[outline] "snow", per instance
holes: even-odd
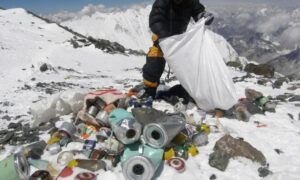
[[[0,118],[6,114],[12,117],[11,121],[0,120],[1,124],[0,129],[5,129],[9,123],[24,120],[24,123],[32,122],[32,116],[28,114],[29,108],[38,102],[51,96],[45,93],[45,89],[36,87],[37,82],[66,82],[66,85],[58,86],[57,92],[61,92],[78,89],[91,91],[95,89],[106,87],[113,87],[122,90],[127,90],[142,80],[140,69],[145,61],[144,57],[117,55],[107,54],[91,46],[75,49],[67,42],[73,35],[65,31],[54,24],[48,24],[28,14],[23,9],[0,10],[0,62],[1,66],[0,77],[0,102],[9,102],[13,105],[6,106],[0,105],[0,110],[5,114],[0,114]],[[276,109],[276,113],[266,113],[266,115],[255,115],[251,117],[249,122],[241,122],[235,119],[219,118],[222,125],[235,137],[242,137],[263,153],[270,165],[270,170],[274,173],[263,179],[282,180],[300,180],[300,123],[298,116],[300,109],[290,102],[280,102]],[[231,159],[228,167],[224,173],[208,165],[208,158],[216,141],[222,137],[224,132],[209,134],[209,145],[199,148],[199,155],[194,158],[190,158],[186,163],[187,167],[185,173],[179,174],[166,165],[158,180],[203,179],[208,179],[214,173],[221,180],[260,179],[257,170],[259,165],[243,158]],[[300,94],[300,89],[292,91],[286,88],[300,81],[282,85],[281,89],[273,89],[269,86],[256,85],[257,75],[255,77],[235,84],[239,97],[244,97],[244,88],[249,87],[261,92],[266,96],[274,96],[286,93]],[[109,180],[124,180],[120,165],[111,171],[97,171],[98,179]],[[166,109],[172,111],[172,106],[163,102],[155,102],[154,107],[162,110]],[[45,62],[49,64],[55,69],[42,73],[39,69],[40,65]],[[72,142],[63,150],[81,149],[83,144]],[[43,158],[56,165],[56,156],[51,156],[45,152]],[[246,74],[230,68],[233,77],[240,77]],[[0,153],[1,160],[14,148],[6,145],[6,152]],[[267,127],[257,128],[254,120],[267,125]],[[77,172],[86,171],[76,167],[73,176],[65,179],[73,179]],[[70,120],[71,115],[61,117],[59,123],[63,120]],[[277,154],[273,149],[280,149],[285,153]],[[75,71],[59,69],[58,65],[64,68],[71,68]],[[50,135],[42,135],[43,139],[47,140]],[[289,117],[287,113],[294,115],[294,121]],[[211,116],[207,116],[207,121],[214,120]],[[98,27],[99,33],[107,31]],[[19,115],[25,115],[20,119],[14,119]],[[25,84],[31,87],[31,89],[24,89]],[[76,86],[67,85],[71,83]],[[171,82],[172,85],[178,82]],[[36,169],[32,168],[31,173]]]
[[[151,31],[149,27],[149,15],[152,7],[149,5],[145,7],[131,8],[123,11],[119,11],[105,12],[97,11],[90,15],[80,16],[79,17],[75,16],[74,18],[61,22],[61,24],[70,28],[85,35],[117,42],[128,48],[136,50],[142,50],[146,53],[151,45],[152,47],[151,35],[152,35]],[[238,59],[238,55],[228,42],[221,36],[211,31],[209,31],[214,40],[217,45],[222,50],[221,52],[226,62],[231,61],[235,61]]]

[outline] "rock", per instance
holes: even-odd
[[[280,89],[284,82],[288,83],[289,81],[289,79],[285,77],[281,77],[279,78],[273,83],[272,87],[275,88]]]
[[[6,115],[2,117],[3,120],[10,121],[11,119],[11,117],[7,115]]]
[[[246,104],[245,105],[249,113],[253,115],[254,114],[264,114],[263,110],[258,106],[255,104],[251,102],[247,101],[242,103]]]
[[[278,97],[277,95],[275,99],[280,101],[285,102],[288,97],[288,95],[278,95]]]
[[[210,180],[216,180],[217,178],[215,174],[213,174],[210,176]]]
[[[300,107],[300,104],[295,104],[295,107]]]
[[[292,114],[288,113],[287,114],[290,118],[294,120],[294,118]]]
[[[209,159],[209,165],[212,167],[214,167],[222,171],[226,171],[225,170],[227,167],[229,163],[229,159],[231,158],[230,155],[229,155],[222,151],[214,151],[214,152],[210,154]]]
[[[287,101],[292,102],[300,101],[300,95],[296,95],[294,96]]]
[[[47,71],[48,69],[49,71],[48,65],[45,63],[43,63],[40,67],[40,71],[43,72]]]
[[[250,63],[251,64],[247,64],[244,70],[249,73],[253,73],[257,75],[262,75],[266,77],[273,77],[275,72],[274,66],[273,68],[271,65],[265,64],[261,64],[257,65]]]
[[[282,150],[278,149],[274,149],[274,151],[278,154],[282,154],[284,152]]]
[[[272,82],[268,79],[259,79],[258,81],[257,79],[257,84],[261,85],[265,85],[269,82]]]
[[[50,88],[46,88],[45,91],[46,94],[50,94],[50,95],[54,94],[54,90]]]
[[[214,147],[214,151],[219,151],[224,153],[230,156],[231,157],[244,157],[249,159],[253,161],[259,162],[261,165],[265,165],[266,163],[266,159],[264,155],[262,153],[247,142],[246,142],[241,139],[236,139],[229,135],[226,135],[217,141]]]
[[[7,143],[13,138],[14,134],[13,132],[9,132],[5,135],[7,136],[1,136],[0,139],[0,144],[6,144]]]
[[[257,100],[259,98],[263,96],[264,95],[260,92],[252,89],[246,88],[245,91],[245,95],[247,99],[251,102],[253,102]]]
[[[8,129],[13,129],[18,130],[22,129],[22,124],[20,123],[11,123],[8,125]]]
[[[243,66],[240,62],[234,61],[230,61],[226,63],[227,66],[237,68],[241,70],[242,70]]]
[[[269,167],[260,167],[259,169],[258,167],[259,176],[261,177],[265,177],[269,175],[269,174],[273,174],[272,173],[268,168]]]

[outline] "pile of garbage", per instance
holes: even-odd
[[[202,146],[208,144],[208,134],[210,130],[209,126],[202,122],[206,114],[202,111],[197,111],[197,115],[190,115],[178,112],[172,113],[168,113],[157,110],[152,107],[153,103],[153,98],[143,99],[139,99],[134,96],[129,96],[113,89],[90,92],[84,97],[83,106],[73,121],[63,121],[58,128],[54,127],[49,130],[51,137],[46,141],[39,141],[17,148],[13,154],[9,156],[0,163],[0,179],[14,180],[17,179],[46,179],[65,178],[73,176],[73,167],[75,167],[87,170],[76,175],[76,179],[97,179],[96,172],[100,170],[106,171],[118,166],[120,163],[125,179],[151,179],[158,174],[165,161],[167,165],[173,167],[179,174],[185,170],[185,160],[198,154],[197,146]],[[82,149],[75,149],[67,151],[61,151],[71,143],[82,143]],[[44,153],[55,159],[57,156],[56,164],[52,164],[48,161],[42,159]],[[30,167],[34,167],[37,171],[30,175]],[[37,126],[37,121],[33,123]]]
[[[12,180],[23,179],[33,180],[38,179],[48,180],[69,178],[95,180],[98,172],[111,170],[120,164],[124,177],[129,180],[149,180],[159,176],[164,165],[170,166],[180,173],[185,171],[185,160],[198,154],[198,147],[207,145],[209,132],[215,132],[223,128],[218,121],[212,122],[207,121],[205,112],[194,106],[193,111],[187,110],[187,105],[183,104],[181,99],[174,107],[174,112],[164,112],[153,108],[153,98],[141,99],[137,98],[135,94],[126,94],[114,89],[106,89],[88,93],[84,98],[80,109],[79,103],[72,98],[73,105],[69,105],[56,97],[57,101],[67,106],[75,112],[76,116],[68,121],[62,121],[58,127],[49,125],[45,128],[50,115],[41,111],[39,115],[33,114],[42,119],[33,123],[37,132],[44,128],[51,136],[45,141],[41,140],[27,145],[20,146],[10,155],[0,162],[0,179]],[[211,155],[209,163],[211,166],[224,171],[230,158],[236,156],[244,156],[265,165],[266,161],[262,153],[255,149],[250,144],[237,141],[238,146],[245,146],[245,153],[220,152],[222,148],[215,148],[216,152]],[[58,111],[53,102],[45,112],[55,112],[61,116],[63,111]],[[44,155],[56,159],[56,164],[42,159]],[[233,137],[229,142],[228,147],[232,145],[233,152],[235,145]],[[221,166],[218,161],[223,159],[226,161]],[[76,172],[73,168],[80,168],[83,172]],[[31,167],[37,170],[32,174]],[[73,144],[80,144],[80,149]],[[253,99],[257,100],[259,94]]]

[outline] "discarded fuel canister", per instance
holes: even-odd
[[[175,152],[173,148],[167,148],[169,149],[165,149],[164,156],[164,160],[169,160],[173,158],[174,156],[175,158]]]
[[[97,178],[98,177],[94,174],[89,172],[82,172],[84,173],[80,173],[76,175],[75,180],[96,180]]]
[[[176,135],[180,133],[185,127],[185,120],[183,116],[175,114],[176,115],[170,115],[163,117],[160,118],[156,121],[160,123],[151,123],[145,126],[143,131],[143,135],[146,143],[151,146],[155,148],[160,148],[164,147],[170,143]]]
[[[59,142],[60,146],[61,146],[64,147],[62,146],[67,146],[67,144],[71,142],[71,139],[69,137],[65,136],[61,138]]]
[[[178,173],[181,173],[185,171],[185,164],[184,160],[183,160],[179,158],[173,158],[169,160],[168,160],[167,164],[171,167],[175,169]]]
[[[39,171],[35,171],[30,177],[29,180],[53,180],[53,179],[48,171],[42,170],[37,170]]]
[[[44,160],[39,160],[28,158],[28,163],[32,166],[40,170],[47,170],[47,168],[49,164],[49,162]]]
[[[89,170],[94,172],[99,170],[101,169],[106,170],[106,163],[102,160],[91,160],[81,159],[77,159],[76,158],[77,164],[78,162],[77,167],[84,169]]]
[[[113,111],[110,114],[109,118],[109,122],[112,128],[112,130],[117,138],[119,140],[124,144],[130,144],[136,142],[140,138],[142,127],[140,123],[132,116],[132,114],[127,111],[123,109],[118,108]]]
[[[106,105],[105,101],[101,100],[103,99],[98,99],[95,101],[95,105],[99,110],[103,110],[104,109]]]
[[[162,162],[164,151],[163,149],[159,149],[153,148],[147,145],[144,145],[136,143],[128,146],[125,150],[122,157],[121,162],[123,174],[127,180],[151,180],[158,168]]]
[[[99,160],[105,157],[106,156],[106,152],[105,151],[100,149],[101,150],[93,149],[95,150],[91,151],[89,158],[92,160]]]
[[[58,153],[62,150],[61,147],[59,143],[53,143],[55,144],[47,145],[46,150],[52,155],[54,155]]]
[[[119,163],[121,158],[120,155],[106,155],[105,159],[110,161],[112,166],[115,167],[116,167],[118,163]]]
[[[95,106],[90,106],[88,110],[88,114],[94,117],[96,117],[96,116],[99,111],[99,109]]]
[[[116,139],[113,137],[109,137],[108,139],[104,141],[104,147],[103,147],[106,152],[110,155],[119,155],[124,149],[124,145]]]
[[[261,97],[256,100],[256,104],[259,106],[263,107],[267,102],[271,102],[270,101],[268,97],[263,96]]]
[[[63,132],[65,133],[70,137],[72,137],[76,132],[76,127],[71,123],[67,122],[63,122],[63,123],[59,129],[59,132]]]
[[[203,133],[198,133],[194,135],[193,134],[192,140],[193,144],[195,144],[197,146],[203,146],[207,144],[208,144],[208,137],[207,133],[201,132]]]
[[[179,157],[185,159],[186,161],[189,157],[187,150],[184,146],[175,146],[174,149],[176,158],[177,157]]]
[[[92,151],[95,147],[96,145],[96,141],[92,140],[85,140],[83,148],[84,150],[88,150]]]
[[[112,130],[106,127],[101,127],[98,132],[96,136],[98,141],[101,142],[103,142],[114,134],[112,133],[114,132],[110,131]]]
[[[17,153],[9,156],[0,162],[0,179],[3,180],[25,180],[29,178],[30,168],[30,167],[26,158],[23,153]]]
[[[101,111],[99,111],[96,116],[96,121],[102,126],[108,126],[109,123],[108,122],[109,116],[107,112],[103,110]]]
[[[76,155],[71,151],[63,151],[65,152],[61,152],[58,156],[57,159],[57,163],[62,166],[63,166],[67,165],[70,161],[74,159],[74,155]]]

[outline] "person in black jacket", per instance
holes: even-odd
[[[151,96],[154,98],[156,93],[156,89],[159,84],[161,76],[164,70],[166,62],[163,57],[163,53],[159,46],[159,40],[165,38],[175,35],[180,34],[185,32],[189,23],[191,18],[192,18],[196,21],[203,17],[207,18],[206,25],[210,25],[214,18],[212,14],[205,11],[205,7],[197,0],[156,0],[153,5],[149,18],[149,24],[150,28],[153,33],[152,40],[154,44],[150,49],[147,55],[146,59],[146,63],[143,67],[143,75],[144,83],[143,88],[144,90],[140,97],[146,97]]]

